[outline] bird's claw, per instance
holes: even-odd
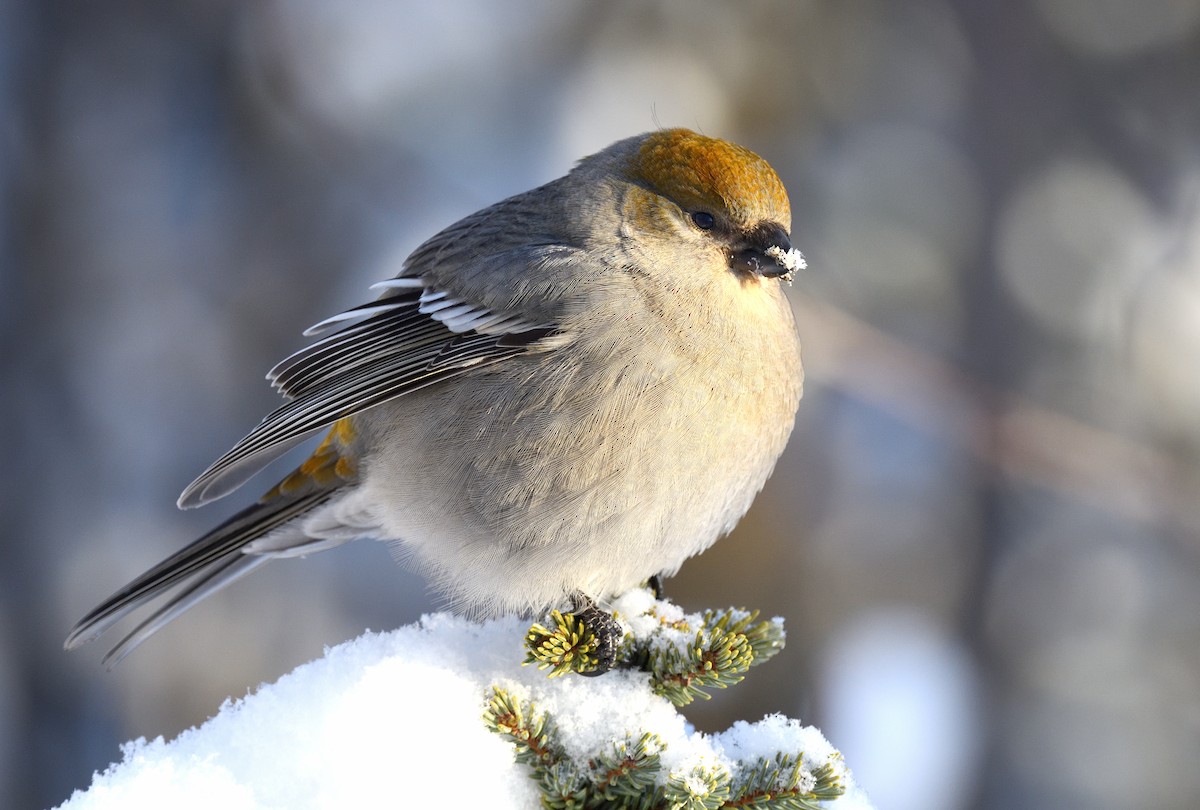
[[[585,595],[579,594],[572,598],[573,606],[572,615],[588,629],[596,638],[597,646],[593,653],[598,661],[595,668],[578,673],[590,677],[601,675],[611,670],[615,665],[619,646],[625,632],[613,615],[599,608],[592,599]]]
[[[664,589],[661,574],[655,574],[650,577],[647,582],[647,586],[651,591],[656,600],[664,600]]]

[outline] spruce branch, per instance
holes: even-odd
[[[663,792],[659,784],[661,765],[660,753],[664,746],[658,734],[646,732],[635,742],[627,741],[616,743],[610,751],[605,752],[589,761],[590,779],[589,807],[616,808],[623,810],[657,810],[663,806],[662,800]]]
[[[686,615],[666,600],[655,600],[642,615],[625,619],[634,631],[626,634],[617,654],[617,666],[649,672],[654,690],[679,707],[700,698],[709,699],[711,688],[726,688],[741,681],[751,667],[767,661],[783,648],[785,636],[781,620],[758,621],[759,612],[733,609]],[[577,615],[550,611],[544,623],[534,623],[525,636],[526,662],[549,671],[549,677],[559,677],[568,673],[593,674],[599,665],[597,637]]]
[[[585,777],[576,763],[569,761],[562,761],[540,771],[536,771],[530,775],[538,781],[541,794],[541,805],[546,810],[584,810],[596,806],[590,802],[590,789]]]
[[[525,644],[527,649],[526,664],[534,664],[541,670],[551,669],[547,677],[559,677],[570,672],[585,674],[595,671],[600,665],[600,659],[596,652],[601,645],[595,633],[573,613],[564,614],[557,610],[552,610],[548,617],[550,629],[539,623],[533,624],[526,633]]]
[[[694,764],[678,772],[664,772],[660,756],[666,745],[657,734],[645,732],[614,743],[578,762],[567,758],[551,717],[495,686],[484,717],[490,729],[509,737],[517,747],[518,760],[530,766],[542,792],[542,807],[555,810],[812,810],[844,794],[842,758],[836,752],[822,761],[805,761],[803,753],[782,751],[728,767],[716,763]],[[782,619],[760,621],[758,612],[733,609],[686,615],[672,603],[656,599],[634,604],[637,615],[612,614],[628,630],[617,653],[618,666],[647,672],[652,690],[678,707],[709,696],[708,690],[740,683],[750,668],[774,657],[785,645]],[[531,625],[526,635],[527,661],[557,677],[570,672],[585,674],[595,668],[596,637],[576,615],[552,611],[542,623]]]
[[[610,802],[617,801],[627,804],[654,790],[661,765],[660,759],[661,739],[655,734],[647,732],[632,746],[625,742],[616,744],[613,750],[590,761],[593,791],[596,795]]]
[[[762,757],[738,771],[731,785],[732,798],[723,806],[732,810],[821,810],[819,802],[836,798],[844,794],[845,789],[833,763],[827,762],[810,771],[803,769],[803,754],[793,755],[780,752],[773,758]]]
[[[837,753],[824,762],[806,769],[803,754],[777,753],[773,758],[761,757],[749,763],[736,762],[734,773],[717,765],[696,766],[685,772],[662,774],[661,752],[667,748],[659,735],[646,731],[637,738],[619,742],[580,763],[568,757],[558,737],[558,729],[550,716],[500,686],[493,686],[483,717],[488,729],[508,738],[515,747],[517,760],[531,768],[530,776],[538,782],[542,806],[547,810],[770,810],[821,810],[819,802],[835,799],[845,792],[839,771],[840,757]]]
[[[679,619],[662,618],[657,629],[644,639],[635,639],[631,655],[651,677],[654,690],[677,706],[687,705],[697,698],[709,699],[711,688],[726,688],[741,681],[749,669],[768,660],[784,647],[784,632],[781,620],[756,622],[759,613],[730,608],[724,611],[706,611],[701,617],[695,614]],[[694,625],[700,625],[685,643],[684,638]]]
[[[564,755],[556,739],[557,731],[553,722],[546,713],[537,711],[531,702],[518,700],[513,694],[498,686],[493,686],[483,717],[485,725],[488,729],[510,739],[514,744],[518,761],[531,766],[540,771],[563,761]]]
[[[730,609],[720,614],[710,610],[704,614],[706,624],[715,620],[715,626],[732,633],[739,633],[745,636],[751,645],[754,659],[752,665],[756,666],[772,658],[785,647],[785,635],[782,619],[778,618],[755,623],[760,611],[747,612]]]
[[[710,630],[701,629],[696,633],[693,643],[683,650],[673,647],[651,648],[649,664],[655,692],[665,697],[677,706],[685,705],[697,698],[710,699],[710,695],[706,690],[710,688],[725,688],[741,681],[753,662],[753,650],[745,635],[716,629]]]
[[[668,779],[664,788],[664,809],[669,810],[719,810],[724,807],[730,793],[730,774],[725,768],[711,767],[697,767],[685,774],[672,774]]]

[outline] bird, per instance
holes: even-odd
[[[158,630],[206,597],[271,560],[309,555],[366,536],[390,542],[399,561],[418,571],[455,612],[478,617],[532,613],[568,605],[599,630],[607,670],[619,628],[602,604],[625,591],[669,575],[732,530],[767,481],[792,432],[804,384],[799,339],[784,287],[807,262],[791,242],[791,209],[784,185],[765,159],[736,143],[672,127],[629,137],[581,160],[564,176],[464,217],[417,246],[394,277],[373,285],[378,297],[308,328],[312,342],[273,367],[266,376],[285,401],[184,489],[177,506],[194,508],[228,495],[287,450],[325,431],[313,454],[249,506],[125,585],[77,622],[64,645],[76,649],[151,601],[157,604],[103,659],[110,668]]]

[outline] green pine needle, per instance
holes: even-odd
[[[726,802],[725,808],[741,810],[749,808],[756,810],[822,810],[819,802],[834,799],[844,794],[845,789],[832,763],[827,762],[807,774],[803,769],[803,756],[779,753],[773,758],[760,758],[748,766],[741,768],[733,780],[731,791],[733,798]]]
[[[599,645],[596,637],[577,616],[554,610],[549,615],[550,629],[536,622],[526,633],[525,644],[527,649],[526,664],[534,664],[541,670],[550,669],[548,677],[559,677],[571,672],[583,674],[593,671],[599,667],[599,659],[595,652]]]
[[[638,739],[621,742],[581,763],[568,758],[558,738],[558,730],[550,716],[500,686],[494,686],[482,718],[489,729],[508,738],[516,750],[517,760],[531,768],[530,776],[537,781],[544,810],[782,810],[822,810],[819,803],[835,799],[845,793],[838,769],[840,754],[807,772],[803,766],[803,755],[780,752],[772,758],[760,758],[748,764],[738,762],[734,773],[717,766],[698,767],[687,773],[662,773],[661,754],[666,745],[656,733],[644,732]]]
[[[820,803],[844,795],[839,755],[806,770],[802,754],[782,752],[746,763],[736,763],[732,773],[722,766],[698,767],[687,773],[663,773],[661,759],[664,744],[659,736],[649,732],[617,743],[581,762],[566,757],[552,718],[498,686],[493,691],[484,714],[486,726],[513,742],[518,760],[531,768],[546,810],[820,810]],[[784,647],[785,635],[781,619],[758,621],[758,612],[732,609],[682,616],[672,604],[656,601],[634,625],[643,628],[641,635],[628,634],[621,645],[616,666],[648,672],[653,690],[677,706],[710,697],[709,690],[739,683],[750,668],[772,658]],[[598,667],[597,638],[576,615],[552,611],[543,622],[532,625],[525,636],[526,662],[548,672],[549,677],[589,672]]]
[[[732,609],[670,619],[662,617],[658,603],[645,614],[658,620],[654,630],[641,639],[627,634],[619,652],[617,666],[650,672],[654,690],[679,707],[698,699],[710,699],[710,689],[722,689],[741,681],[749,669],[770,659],[783,649],[785,636],[781,620],[757,621],[759,613]],[[549,613],[545,624],[535,623],[528,630],[525,639],[527,654],[525,662],[549,671],[549,677],[559,677],[568,673],[587,674],[599,666],[597,638],[577,616],[556,611]]]
[[[539,768],[546,768],[563,760],[564,755],[556,740],[557,730],[548,715],[535,709],[532,703],[520,701],[509,692],[498,686],[494,686],[483,716],[486,727],[490,730],[509,738],[516,747],[518,761]]]
[[[664,789],[664,807],[670,810],[719,810],[724,807],[730,793],[730,773],[722,768],[696,768],[686,775],[673,775],[669,777]]]

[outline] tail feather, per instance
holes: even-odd
[[[104,666],[110,670],[153,634],[210,594],[228,585],[271,559],[267,557],[248,555],[237,555],[212,565],[203,576],[176,595],[137,626],[106,654],[102,660]]]
[[[176,587],[185,588],[123,640],[105,659],[113,665],[150,635],[204,597],[223,587],[269,558],[244,554],[246,546],[324,503],[336,493],[337,489],[322,489],[295,496],[279,495],[269,501],[252,505],[135,579],[78,621],[63,645],[70,650],[97,637],[134,610]]]

